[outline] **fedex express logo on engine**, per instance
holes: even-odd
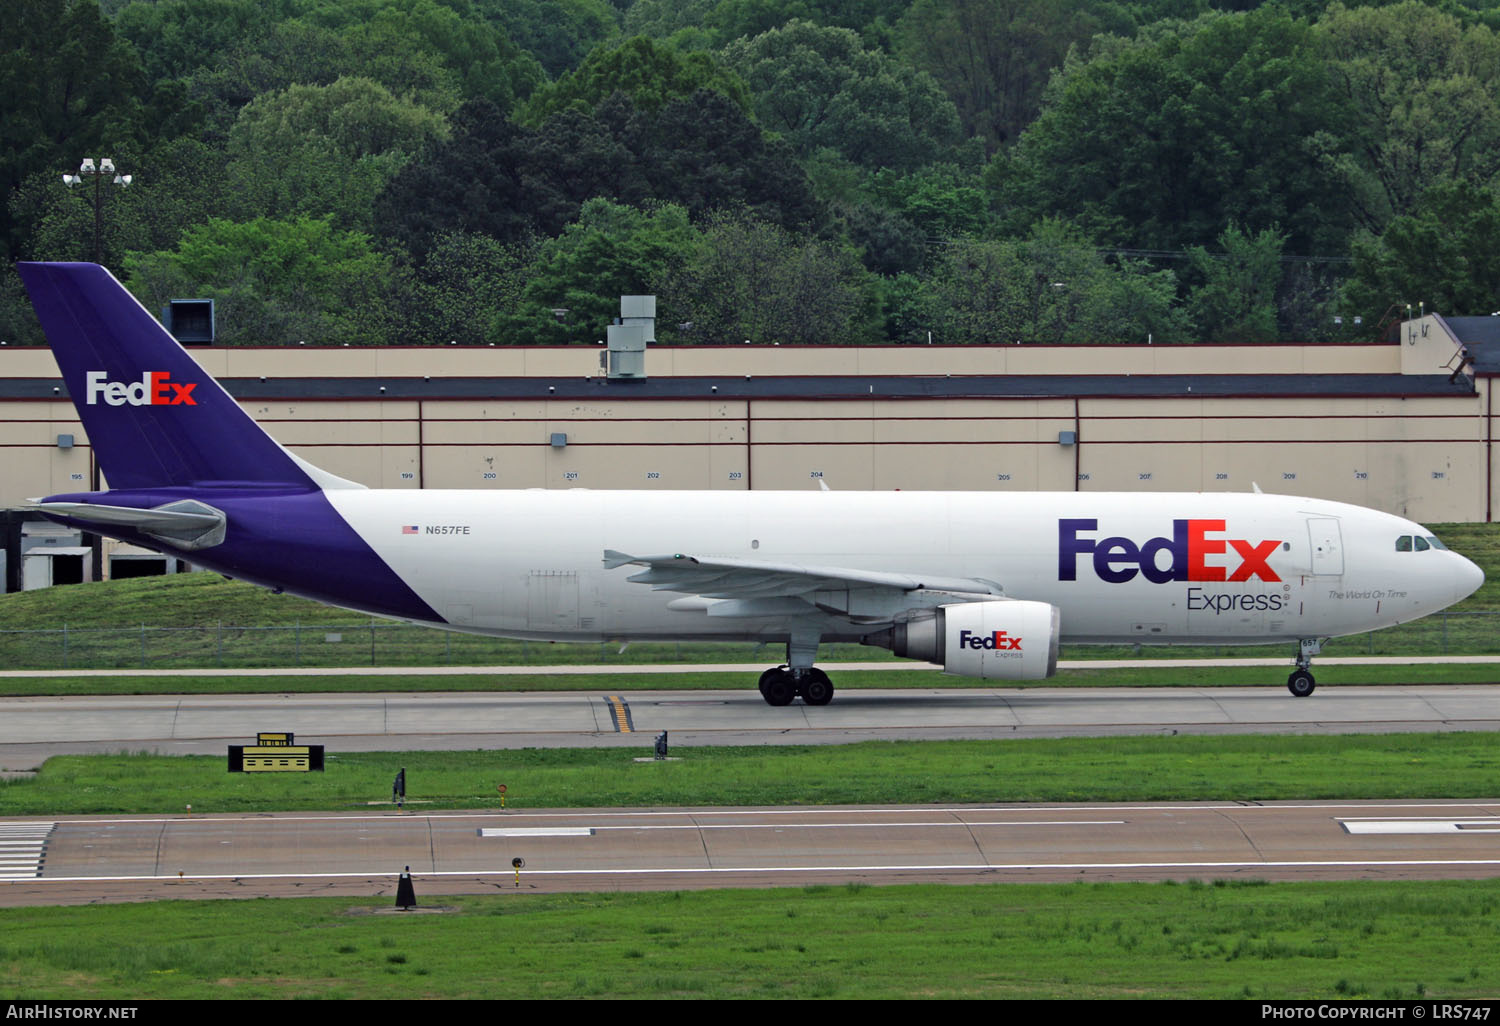
[[[1022,638],[1018,636],[1011,636],[1004,630],[998,630],[988,634],[978,634],[962,628],[959,633],[958,643],[960,647],[978,650],[1021,651]]]
[[[1092,538],[1098,530],[1098,519],[1060,519],[1059,524],[1059,581],[1076,581],[1079,556],[1089,555],[1097,578],[1109,583],[1124,583],[1140,575],[1152,583],[1184,582],[1245,582],[1254,577],[1271,583],[1282,580],[1266,562],[1282,541],[1276,539],[1256,541],[1224,537],[1227,522],[1222,519],[1173,519],[1172,537],[1154,537],[1142,543],[1123,537]]]
[[[103,403],[111,406],[182,405],[198,405],[191,393],[197,387],[196,383],[179,383],[170,381],[170,373],[162,371],[146,372],[140,380],[127,383],[107,380],[105,371],[89,371],[86,375],[86,405],[97,405],[102,398]]]

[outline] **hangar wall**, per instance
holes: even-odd
[[[1272,490],[1348,501],[1433,522],[1490,520],[1494,497],[1489,377],[1472,373],[1445,389],[1461,347],[1436,317],[1409,326],[1402,342],[1384,345],[895,347],[835,349],[748,346],[653,348],[646,358],[650,380],[677,379],[673,393],[599,378],[598,350],[585,348],[197,349],[195,355],[276,438],[316,465],[373,487],[488,488],[803,489],[823,481],[835,489],[1086,490]],[[46,350],[0,350],[0,505],[89,487],[91,449]],[[895,393],[897,380],[932,382],[931,394]],[[977,394],[1000,380],[1008,394]],[[558,397],[558,382],[573,382],[574,394]]]

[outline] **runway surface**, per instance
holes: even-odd
[[[991,738],[1179,733],[1325,733],[1500,729],[1500,688],[1479,685],[1323,687],[1307,699],[1292,698],[1284,688],[1088,688],[851,690],[839,693],[829,707],[768,707],[755,690],[713,691],[568,692],[209,696],[32,697],[0,699],[0,771],[32,770],[51,754],[129,750],[184,754],[224,754],[227,745],[251,742],[260,731],[292,731],[299,743],[322,744],[332,751],[492,749],[525,747],[642,746],[666,730],[673,745],[842,743],[871,739]]]
[[[44,835],[40,852],[0,867],[0,905],[59,904],[158,898],[351,895],[393,900],[399,871],[410,865],[420,901],[445,894],[786,886],[847,882],[1010,882],[1252,878],[1264,880],[1458,878],[1493,876],[1500,867],[1500,803],[1360,803],[1194,804],[535,811],[470,813],[84,818],[0,821],[0,839],[23,830]]]
[[[1249,876],[1267,879],[1486,877],[1500,874],[1500,803],[1496,802],[1329,803],[547,811],[468,813],[293,814],[202,817],[81,817],[0,820],[0,905],[75,903],[173,897],[352,895],[393,899],[397,873],[410,864],[422,894],[803,885],[834,882],[1145,880]],[[500,693],[0,698],[0,770],[29,770],[56,752],[141,751],[218,754],[262,731],[292,731],[297,741],[345,751],[616,745],[649,749],[655,734],[667,730],[674,748],[707,744],[822,744],[881,738],[991,738],[1170,733],[1309,733],[1500,729],[1500,689],[1482,686],[1324,687],[1309,699],[1294,699],[1280,688],[846,690],[828,707],[768,707],[756,692]],[[517,881],[512,858],[526,862]]]

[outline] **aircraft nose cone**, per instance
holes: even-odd
[[[1455,591],[1455,600],[1462,600],[1475,592],[1484,582],[1486,576],[1480,567],[1465,557],[1460,557],[1462,564],[1457,575]]]

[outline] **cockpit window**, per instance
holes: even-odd
[[[1426,539],[1433,549],[1447,551],[1447,546],[1442,543],[1438,538],[1429,535]]]
[[[1401,552],[1407,552],[1412,551],[1412,546],[1413,540],[1412,536],[1401,536],[1396,539],[1396,551]]]
[[[1430,547],[1425,538],[1421,536],[1416,536],[1414,539],[1414,546],[1416,551],[1427,551]]]

